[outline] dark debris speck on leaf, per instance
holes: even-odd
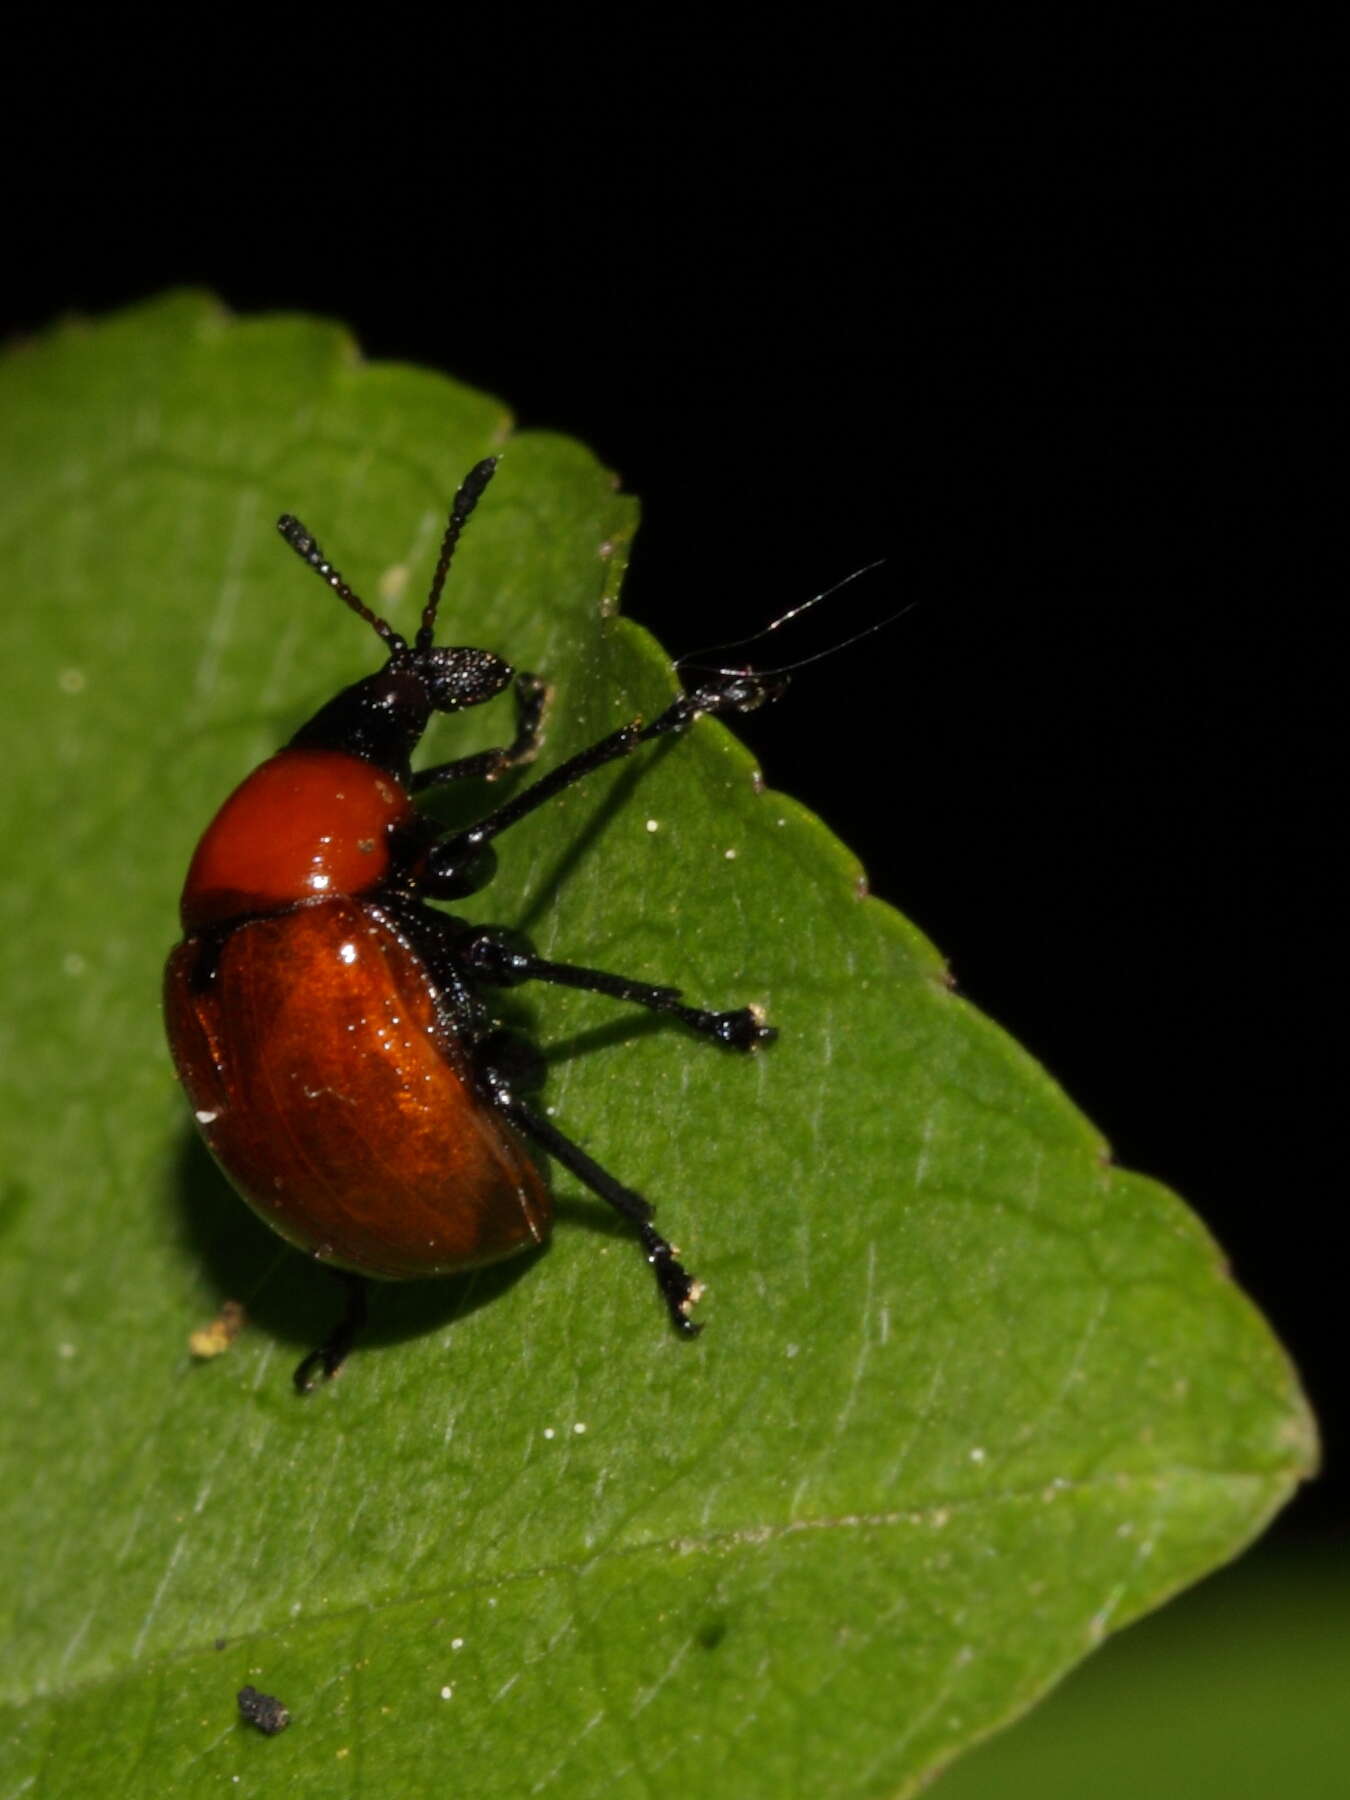
[[[290,1714],[286,1707],[276,1698],[263,1693],[251,1686],[244,1686],[237,1695],[239,1710],[243,1719],[254,1726],[265,1735],[275,1735],[286,1728],[290,1722]]]

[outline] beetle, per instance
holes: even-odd
[[[416,802],[445,783],[503,776],[533,761],[541,742],[547,685],[486,649],[435,644],[438,610],[457,541],[497,467],[492,456],[472,468],[455,495],[418,629],[410,643],[356,595],[297,518],[281,516],[281,537],[383,641],[383,668],[339,692],[227,797],[194,850],[181,897],[183,939],[168,957],[164,987],[166,1029],[173,1060],[206,1146],[241,1197],[285,1239],[345,1277],[347,1308],[324,1343],[301,1360],[293,1381],[302,1394],[338,1372],[366,1318],[367,1282],[444,1275],[498,1261],[548,1240],[553,1204],[535,1153],[541,1149],[631,1223],[676,1329],[688,1336],[699,1329],[689,1314],[702,1289],[654,1225],[652,1205],[601,1167],[530,1099],[543,1074],[540,1053],[496,1018],[491,994],[530,980],[597,992],[674,1019],[700,1037],[739,1053],[755,1053],[777,1036],[755,1005],[717,1012],[684,1005],[680,990],[540,957],[520,934],[476,925],[428,903],[464,899],[494,874],[496,838],[598,768],[681,731],[700,715],[748,712],[784,685],[748,671],[712,671],[648,722],[628,721],[464,828],[447,830]],[[513,686],[517,723],[513,742],[413,772],[411,760],[432,718],[481,704]]]

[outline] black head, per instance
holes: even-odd
[[[463,527],[495,471],[497,458],[487,458],[472,469],[455,496],[419,629],[411,644],[358,598],[300,521],[286,514],[277,521],[280,534],[356,614],[373,628],[389,649],[384,669],[340,692],[294,735],[289,747],[342,750],[379,765],[406,782],[412,755],[434,712],[448,713],[489,700],[508,685],[515,671],[494,653],[476,647],[434,646],[436,615],[452,556]]]

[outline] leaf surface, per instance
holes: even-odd
[[[683,987],[697,1004],[763,1003],[782,1037],[765,1055],[739,1060],[587,995],[535,989],[518,996],[548,1053],[556,1123],[647,1196],[708,1287],[697,1343],[670,1334],[636,1250],[599,1204],[558,1175],[559,1227],[547,1253],[470,1277],[380,1291],[372,1332],[340,1381],[300,1403],[287,1375],[332,1320],[331,1282],[257,1225],[198,1148],[161,1039],[157,989],[188,855],[222,796],[336,688],[375,667],[374,642],[276,542],[275,516],[297,512],[364,597],[406,628],[416,620],[451,492],[476,458],[508,451],[459,553],[444,611],[447,640],[485,644],[558,686],[542,768],[674,691],[666,659],[614,606],[637,509],[580,445],[512,427],[502,405],[422,370],[364,363],[339,329],[305,318],[229,319],[201,295],[183,294],[14,348],[0,367],[5,664],[14,694],[3,788],[6,1162],[0,1240],[11,1317],[5,1335],[3,1793],[197,1795],[236,1775],[290,1794],[644,1795],[680,1783],[709,1796],[898,1795],[1031,1703],[1099,1640],[1249,1542],[1313,1461],[1313,1428],[1286,1360],[1193,1216],[1160,1186],[1112,1167],[1101,1139],[1040,1068],[950,989],[932,946],[863,888],[859,866],[811,814],[758,784],[750,756],[715,722],[565,794],[501,841],[501,872],[472,915],[528,927],[544,953]],[[428,760],[502,741],[506,700],[434,729]],[[186,1340],[227,1298],[245,1302],[251,1328],[217,1361],[193,1364]],[[283,1699],[294,1723],[268,1741],[237,1722],[233,1696],[247,1682]]]

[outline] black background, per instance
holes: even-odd
[[[917,603],[888,631],[801,674],[787,700],[745,724],[769,780],[811,804],[863,858],[874,890],[909,913],[949,956],[962,989],[1040,1057],[1108,1136],[1120,1161],[1174,1184],[1204,1216],[1299,1363],[1325,1427],[1330,1467],[1276,1529],[1339,1538],[1348,1524],[1339,1261],[1332,1253],[1343,1196],[1333,1080],[1330,867],[1339,829],[1326,552],[1329,348],[1315,255],[1316,120],[1293,131],[1294,79],[1256,43],[1242,64],[1160,45],[1141,92],[1104,47],[1024,46],[1018,73],[1002,69],[1003,45],[904,68],[903,84],[866,83],[867,44],[821,70],[811,43],[770,72],[744,43],[714,86],[697,56],[669,67],[661,45],[520,68],[409,42],[394,60],[398,98],[270,45],[271,77],[213,50],[176,67],[163,44],[131,93],[126,45],[102,72],[87,45],[78,71],[35,64],[35,92],[11,122],[11,271],[0,294],[5,334],[35,329],[69,308],[97,313],[182,281],[208,285],[238,311],[297,307],[345,319],[370,355],[424,362],[500,394],[523,424],[556,427],[589,443],[645,505],[625,606],[676,650],[745,632],[879,555],[888,562],[849,595],[848,626]]]

